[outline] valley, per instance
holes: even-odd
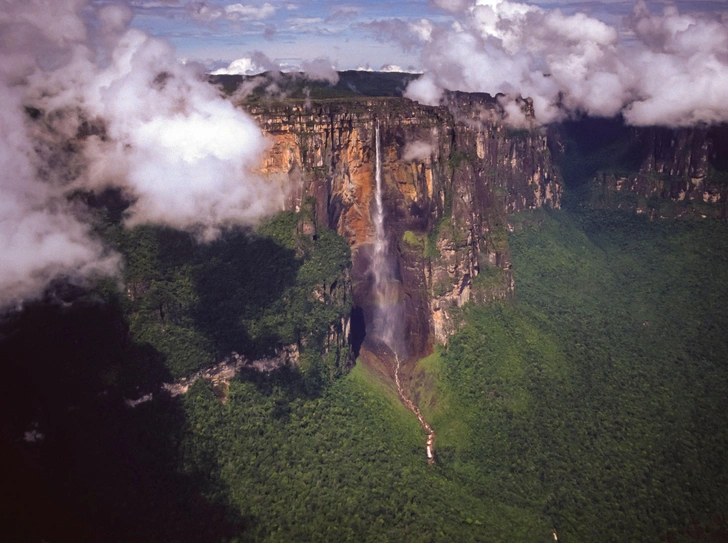
[[[617,119],[513,130],[499,120],[498,103],[486,95],[450,93],[446,104],[430,108],[393,95],[267,102],[258,96],[244,104],[271,140],[257,172],[269,182],[292,187],[279,214],[254,228],[230,228],[217,240],[203,244],[188,232],[144,225],[128,228],[121,219],[129,202],[114,192],[74,195],[88,204],[98,236],[124,257],[123,289],[104,277],[82,288],[59,279],[40,299],[2,317],[0,355],[7,362],[2,394],[3,440],[18,461],[2,468],[16,502],[3,515],[9,540],[140,541],[504,541],[634,541],[723,541],[726,537],[728,350],[728,236],[722,128],[675,131],[627,128]],[[35,442],[22,439],[30,428],[45,437]]]

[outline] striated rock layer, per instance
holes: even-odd
[[[507,237],[507,216],[513,212],[548,205],[559,208],[562,187],[551,159],[547,132],[538,129],[513,131],[500,122],[496,102],[487,95],[453,93],[447,106],[427,107],[402,98],[372,99],[316,103],[307,107],[300,103],[248,107],[272,142],[259,171],[271,180],[289,184],[288,208],[299,209],[307,199],[314,199],[316,223],[333,229],[350,241],[353,253],[353,296],[365,322],[370,324],[373,307],[372,280],[369,269],[374,233],[373,217],[375,190],[375,122],[380,125],[385,222],[390,256],[397,261],[396,279],[401,282],[401,303],[405,304],[405,330],[408,357],[419,357],[431,350],[433,341],[444,343],[456,327],[453,310],[473,298],[482,301],[509,296],[514,287]]]

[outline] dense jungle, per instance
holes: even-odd
[[[368,310],[361,301],[363,280],[357,269],[357,243],[346,237],[314,192],[255,228],[230,228],[217,241],[201,242],[193,233],[152,226],[125,227],[122,220],[129,201],[117,191],[69,194],[89,207],[97,237],[123,255],[123,278],[97,277],[84,286],[58,278],[40,298],[4,314],[0,323],[2,443],[7,454],[1,468],[5,496],[0,532],[4,541],[208,542],[401,541],[606,542],[728,542],[728,225],[725,220],[726,165],[717,154],[702,166],[719,197],[709,202],[650,191],[657,183],[687,180],[688,173],[646,174],[622,122],[586,121],[560,128],[557,150],[534,142],[546,137],[542,129],[501,132],[551,164],[563,187],[563,201],[557,207],[548,199],[507,207],[514,194],[501,170],[517,153],[494,152],[491,167],[458,136],[449,141],[435,185],[431,222],[391,224],[392,246],[403,266],[423,262],[427,271],[464,247],[472,247],[479,275],[448,284],[429,276],[419,289],[423,299],[441,299],[468,286],[474,295],[448,307],[447,342],[431,339],[402,371],[403,386],[437,433],[434,466],[425,462],[423,429],[400,400],[387,371],[356,357],[366,342]],[[465,205],[458,179],[495,188],[482,198],[492,208],[481,234],[485,249],[459,235]],[[242,360],[227,379],[198,378],[207,368]],[[384,148],[394,149],[396,136],[384,131]],[[630,175],[635,180],[629,191],[614,188]],[[316,167],[317,181],[337,172]],[[185,393],[172,393],[164,384],[185,385]],[[405,204],[391,203],[387,209],[393,216]]]

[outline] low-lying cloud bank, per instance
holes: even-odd
[[[258,51],[254,51],[247,56],[234,60],[225,68],[221,68],[211,72],[211,75],[236,75],[253,76],[268,71],[276,71],[295,74],[299,71],[314,80],[326,81],[333,85],[340,80],[334,64],[328,57],[321,57],[308,61],[301,61],[299,66],[285,68]]]
[[[666,6],[662,14],[651,14],[643,0],[637,1],[631,15],[624,20],[624,32],[582,13],[567,15],[559,10],[546,10],[532,5],[504,0],[434,0],[437,5],[453,14],[456,22],[445,25],[424,21],[409,25],[400,39],[404,48],[411,48],[416,38],[422,48],[422,60],[426,74],[409,85],[407,96],[424,103],[438,104],[444,89],[507,94],[504,105],[519,95],[532,98],[537,121],[545,123],[562,119],[576,111],[598,116],[611,116],[622,113],[630,124],[680,126],[728,121],[728,22],[724,18],[679,13],[676,7]],[[369,26],[384,39],[392,39],[391,20],[381,28]],[[519,124],[518,108],[510,107],[511,120]]]
[[[118,258],[93,239],[78,204],[70,204],[66,196],[70,190],[92,190],[117,187],[134,200],[127,217],[127,224],[152,223],[193,229],[203,238],[213,238],[220,229],[234,224],[250,224],[281,207],[283,190],[250,173],[267,146],[263,135],[251,118],[219,97],[215,88],[206,83],[204,74],[177,62],[170,44],[128,27],[133,12],[124,6],[95,7],[85,0],[10,0],[0,17],[0,175],[0,308],[38,294],[55,275],[83,276],[94,271],[110,273],[118,269]]]

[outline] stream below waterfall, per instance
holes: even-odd
[[[400,382],[399,376],[400,370],[400,362],[398,357],[395,353],[395,382],[398,393],[401,400],[417,417],[420,424],[427,436],[426,443],[426,455],[428,464],[432,465],[435,463],[434,454],[434,446],[435,432],[429,424],[424,418],[418,406],[411,401],[405,394]]]

